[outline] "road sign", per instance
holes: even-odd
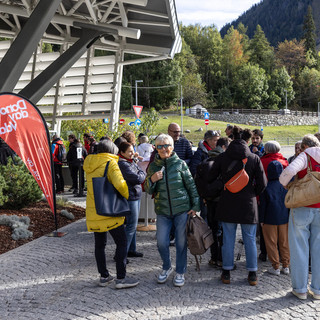
[[[210,112],[205,112],[204,115],[204,119],[209,119],[210,114],[208,113]]]
[[[137,127],[139,127],[142,123],[143,122],[139,119],[136,119],[135,122],[134,122]]]
[[[120,119],[119,121],[120,125],[121,125],[125,123],[125,120],[124,119]]]
[[[137,119],[139,119],[143,108],[143,106],[134,105],[133,108],[135,112]]]
[[[108,118],[104,118],[106,119],[103,119],[103,123],[107,123],[105,124],[109,123],[109,119]]]
[[[209,119],[205,119],[205,125],[209,125]]]
[[[134,126],[135,124],[135,122],[133,121],[129,123],[129,126]]]

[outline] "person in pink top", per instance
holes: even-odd
[[[315,299],[320,299],[320,208],[320,202],[306,207],[295,208],[290,210],[289,225],[288,233],[291,261],[291,271],[292,293],[298,298],[303,300],[307,299],[309,268],[309,250],[311,257],[311,270],[312,268],[311,284],[309,288],[309,294]],[[291,179],[297,174],[299,179],[303,178],[307,174],[308,158],[310,158],[313,171],[320,171],[320,141],[314,136],[309,134],[304,136],[301,145],[303,151],[299,155],[281,174],[279,180],[284,187],[287,186]]]

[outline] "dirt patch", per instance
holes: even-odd
[[[11,236],[12,232],[11,228],[7,226],[0,225],[0,254],[1,254],[20,246],[33,240],[49,233],[55,230],[55,226],[54,217],[49,206],[46,202],[41,201],[20,210],[12,210],[0,209],[0,215],[4,214],[8,215],[27,216],[30,218],[30,225],[28,229],[33,232],[33,237],[23,240],[13,240]],[[77,206],[68,206],[64,208],[57,208],[58,228],[60,228],[68,224],[85,217],[85,209]],[[73,214],[75,218],[74,220],[70,220],[65,217],[60,215],[61,209],[65,209]]]

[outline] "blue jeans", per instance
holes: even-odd
[[[244,244],[245,248],[246,260],[246,267],[248,271],[257,271],[257,259],[256,234],[257,224],[241,224],[242,237]],[[237,223],[230,223],[222,222],[223,236],[222,256],[223,268],[225,270],[232,270],[234,266],[234,250],[236,235]]]
[[[175,228],[175,236],[176,258],[176,272],[183,275],[186,271],[187,263],[187,241],[186,232],[187,212],[177,215],[173,216],[169,216],[157,215],[157,219],[156,223],[157,231],[156,235],[157,237],[157,244],[160,255],[163,262],[163,270],[168,270],[171,266],[170,251],[169,247],[170,241],[170,231],[173,225]]]
[[[316,294],[320,294],[320,208],[315,208],[301,207],[299,208],[291,209],[289,219],[289,227],[288,232],[290,253],[291,269],[291,276],[292,286],[295,291],[299,293],[307,293],[309,261],[309,251],[310,249],[311,261],[311,268],[312,272],[310,289]]]
[[[140,198],[139,200],[129,201],[128,202],[131,213],[126,219],[126,226],[125,231],[127,239],[127,251],[134,252],[136,252],[136,230],[138,222],[139,215],[140,209]]]

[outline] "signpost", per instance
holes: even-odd
[[[209,124],[209,119],[205,119],[205,125],[208,126]],[[207,131],[207,128],[206,129]]]
[[[142,123],[143,122],[139,119],[136,119],[134,123],[135,123],[135,125],[139,128]]]
[[[143,108],[143,106],[135,105],[134,104],[133,108],[137,119],[139,119]]]

